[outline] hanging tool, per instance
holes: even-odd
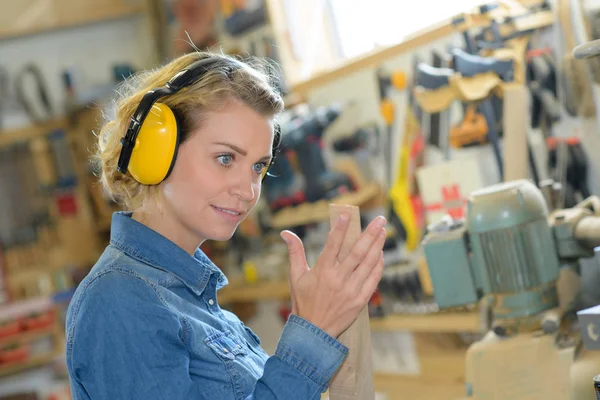
[[[9,94],[9,76],[6,68],[0,65],[0,130],[3,126],[3,118],[6,111],[6,104]]]
[[[451,129],[450,110],[448,109],[433,113],[423,113],[422,118],[422,130],[428,138],[427,143],[438,148],[444,155],[446,160],[450,160],[450,145],[448,133]],[[450,68],[450,58],[446,56],[442,56],[439,52],[434,51],[432,55],[432,66],[438,68]]]
[[[562,32],[562,37],[564,40],[564,45],[561,66],[561,83],[563,91],[563,105],[571,116],[579,116],[590,117],[595,114],[595,109],[593,101],[592,86],[589,81],[587,72],[584,63],[579,62],[575,62],[574,57],[577,58],[574,50],[576,47],[576,39],[572,20],[573,18],[570,0],[558,0],[556,7],[557,8],[558,18],[556,25],[558,32]],[[583,46],[593,47],[591,43],[588,43]],[[585,47],[579,47],[580,52]]]
[[[15,92],[18,100],[25,110],[32,122],[38,124],[50,119],[53,115],[53,110],[47,85],[39,68],[34,64],[28,64],[18,73],[15,79]],[[26,85],[27,86],[26,80],[29,76],[33,80],[35,85],[35,103],[27,93]]]
[[[512,81],[514,77],[513,72],[513,64],[512,60],[501,60],[490,57],[484,57],[472,55],[465,52],[457,48],[452,51],[453,60],[452,65],[454,70],[466,78],[471,78],[491,73],[495,74],[503,81]],[[504,180],[504,170],[501,150],[500,149],[498,133],[496,127],[496,120],[492,103],[486,92],[484,97],[479,98],[479,108],[486,120],[488,131],[487,137],[492,146],[498,167],[500,180]],[[461,93],[464,98],[465,93]]]
[[[48,136],[53,154],[57,172],[57,187],[65,189],[74,187],[77,183],[77,177],[74,163],[69,150],[68,138],[66,133],[63,129],[58,129],[49,134]]]
[[[471,54],[477,54],[479,49],[478,50],[477,44],[474,38],[470,35],[469,30],[469,26],[470,24],[468,20],[469,16],[466,14],[465,14],[454,17],[451,22],[454,27],[462,34],[466,51]]]
[[[568,208],[573,206],[583,199],[592,195],[587,182],[588,178],[588,163],[586,154],[579,138],[575,137],[563,138],[557,138],[553,137],[546,140],[549,151],[548,163],[554,179],[561,183],[562,189],[562,201],[556,206],[560,208],[564,207]]]
[[[486,143],[486,139],[488,132],[488,126],[485,118],[477,109],[475,105],[469,104],[467,107],[463,120],[452,127],[449,133],[449,140],[452,147],[457,148],[461,148],[473,144],[482,144]]]
[[[342,107],[336,104],[325,107],[321,107],[305,115],[299,115],[292,119],[284,128],[286,130],[283,134],[288,147],[297,154],[297,163],[300,171],[304,178],[306,201],[315,202],[322,199],[331,199],[355,189],[349,177],[344,174],[331,170],[326,163],[322,153],[323,143],[322,137],[327,129],[339,116],[342,112]]]
[[[414,203],[414,194],[411,189],[412,185],[411,150],[413,143],[421,137],[418,112],[412,92],[415,83],[414,78],[408,89],[408,101],[402,135],[402,139],[397,158],[397,175],[394,179],[391,167],[392,163],[392,136],[395,131],[395,112],[394,105],[390,98],[390,92],[392,88],[399,90],[405,90],[407,82],[404,72],[397,72],[387,75],[379,69],[378,77],[381,107],[381,113],[385,121],[388,134],[386,146],[388,153],[386,162],[388,169],[388,203],[386,207],[389,221],[395,228],[399,238],[405,240],[407,250],[412,251],[417,248],[421,237],[420,229]]]
[[[406,75],[401,71],[395,72],[388,75],[383,72],[380,68],[377,75],[379,94],[380,104],[380,111],[386,126],[386,139],[384,145],[386,152],[385,158],[386,174],[384,182],[387,188],[391,187],[393,178],[392,174],[393,156],[393,136],[395,128],[395,114],[394,105],[389,96],[390,89],[394,88],[398,90],[404,90],[406,86]]]

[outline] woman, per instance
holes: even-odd
[[[103,185],[128,211],[113,214],[110,244],[74,294],[67,315],[67,361],[74,400],[157,399],[318,399],[349,350],[336,339],[356,318],[379,283],[383,268],[384,218],[378,217],[367,227],[346,259],[337,258],[349,218],[343,216],[332,228],[322,254],[312,269],[307,264],[301,240],[288,230],[280,233],[289,250],[292,313],[282,332],[275,354],[270,357],[261,349],[259,338],[234,315],[218,307],[217,292],[228,280],[198,247],[206,240],[228,240],[259,199],[262,179],[276,149],[275,120],[283,108],[282,100],[259,69],[223,55],[196,53],[180,57],[164,67],[136,76],[117,104],[116,116],[100,131],[97,155]]]

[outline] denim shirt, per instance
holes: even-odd
[[[335,339],[306,320],[294,315],[290,316],[284,327],[274,355],[269,357],[260,346],[260,339],[233,314],[221,308],[218,303],[218,290],[227,284],[227,279],[199,248],[192,256],[158,233],[132,219],[130,213],[120,212],[113,215],[110,243],[96,264],[78,287],[68,309],[66,326],[67,338],[66,355],[73,400],[108,400],[247,399],[319,399],[347,354],[348,349]]]

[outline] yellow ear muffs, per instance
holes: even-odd
[[[169,174],[174,164],[179,143],[179,128],[176,116],[173,112],[167,105],[160,103],[155,103],[145,118],[137,136],[134,148],[131,157],[128,168],[129,173],[140,183],[148,185],[156,185],[163,181]]]

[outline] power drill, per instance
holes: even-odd
[[[325,162],[322,152],[323,144],[322,137],[326,129],[338,118],[342,111],[340,106],[333,104],[329,106],[317,108],[314,112],[294,117],[284,128],[283,135],[283,142],[296,153],[298,167],[304,178],[306,201],[315,202],[324,199],[330,199],[355,189],[349,177],[343,174],[329,170]]]
[[[281,151],[276,160],[271,167],[269,173],[264,182],[265,194],[268,205],[272,212],[277,212],[283,208],[298,205],[306,201],[305,189],[305,185],[303,181],[296,172],[292,164],[294,156],[294,151],[286,144],[288,137],[283,137],[281,143]]]

